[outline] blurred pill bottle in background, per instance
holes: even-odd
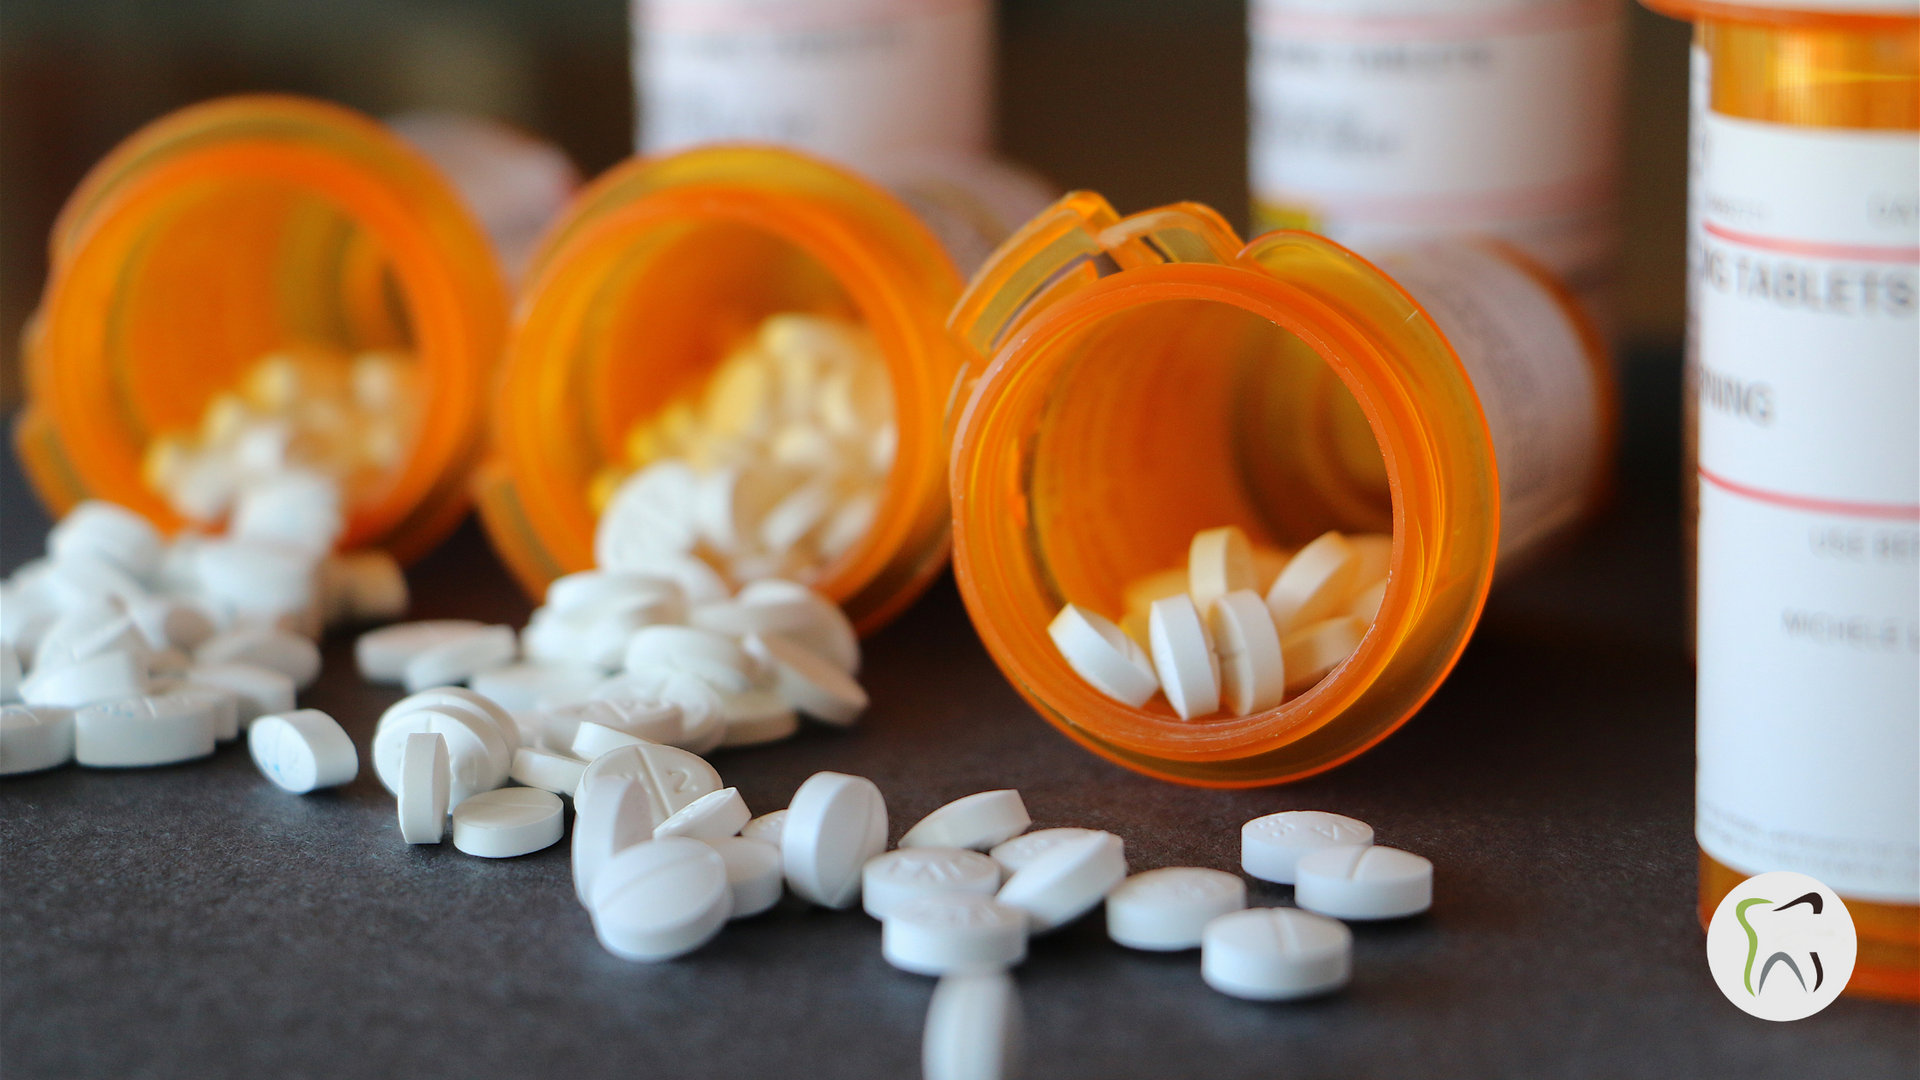
[[[1436,690],[1465,646],[1495,574],[1563,536],[1602,498],[1612,460],[1613,390],[1609,361],[1572,296],[1529,259],[1494,241],[1415,244],[1370,262],[1316,234],[1276,230],[1244,244],[1215,212],[1181,203],[1122,218],[1097,194],[1069,195],[1007,242],[974,278],[951,321],[968,352],[951,461],[955,572],[976,628],[998,665],[1039,713],[1089,750],[1142,773],[1200,786],[1256,786],[1300,778],[1351,759],[1394,731]],[[1048,626],[1069,601],[1118,620],[1128,584],[1170,566],[1183,566],[1196,530],[1236,524],[1259,546],[1292,551],[1329,529],[1394,536],[1385,600],[1355,653],[1314,687],[1266,712],[1182,721],[1159,696],[1135,709],[1104,695],[1076,674],[1049,637]]]
[[[248,476],[320,471],[340,485],[344,548],[376,544],[404,560],[424,554],[456,525],[468,506],[470,472],[482,449],[487,389],[506,326],[506,295],[488,238],[433,164],[379,123],[345,108],[303,98],[263,95],[218,99],[177,111],[137,131],[94,167],[66,203],[52,231],[46,290],[22,337],[28,401],[14,433],[25,472],[54,517],[86,497],[106,499],[137,510],[165,530],[219,527]]]
[[[1616,191],[1625,7],[1617,0],[1249,0],[1250,181],[1255,232],[1273,228],[1309,229],[1360,251],[1439,237],[1484,234],[1508,241],[1563,278],[1605,331],[1611,322],[1617,238]]]
[[[1793,870],[1819,878],[1847,901],[1860,941],[1849,992],[1920,1000],[1920,572],[1920,72],[1920,5],[1911,0],[1720,4],[1650,0],[1650,7],[1695,21],[1689,247],[1688,412],[1697,554],[1698,756],[1697,835],[1702,854],[1699,904],[1703,923],[1737,882],[1764,871]]]

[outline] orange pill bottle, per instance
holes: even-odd
[[[262,356],[293,349],[310,365],[346,364],[353,355],[379,350],[411,356],[410,397],[417,417],[385,468],[348,492],[344,547],[380,545],[404,560],[422,555],[450,531],[468,507],[468,481],[482,443],[488,380],[505,330],[506,298],[494,255],[461,201],[427,161],[376,122],[342,107],[286,96],[240,96],[178,110],[136,132],[94,167],[65,205],[50,238],[50,277],[23,339],[28,402],[14,433],[22,462],[38,493],[56,516],[85,497],[105,499],[134,508],[170,532],[186,521],[143,475],[149,448],[164,433],[197,430],[215,396],[232,391]]]
[[[1518,564],[1579,522],[1603,493],[1610,457],[1613,395],[1605,357],[1569,295],[1523,258],[1495,244],[1453,244],[1377,253],[1373,262],[1312,233],[1276,231],[1244,244],[1214,211],[1189,203],[1121,217],[1097,194],[1074,193],[1028,224],[977,273],[951,322],[971,353],[950,459],[956,576],[980,637],[1015,687],[1058,729],[1101,756],[1150,775],[1208,787],[1258,786],[1304,777],[1356,756],[1398,728],[1434,692],[1464,648],[1499,564]],[[1264,713],[1180,720],[1160,696],[1134,708],[1105,696],[1075,674],[1049,637],[1049,624],[1068,601],[1117,620],[1126,584],[1169,566],[1184,566],[1196,530],[1236,524],[1259,545],[1295,548],[1327,530],[1393,534],[1391,569],[1379,614],[1355,651],[1318,684]]]

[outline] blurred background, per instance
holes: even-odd
[[[555,141],[590,178],[631,152],[633,135],[629,11],[621,0],[227,0],[9,0],[0,7],[0,408],[10,412],[20,403],[18,338],[44,283],[46,236],[62,202],[90,165],[134,129],[172,108],[238,90],[281,90],[327,97],[382,117],[424,107],[493,115]],[[1099,189],[1124,213],[1182,198],[1209,203],[1246,228],[1246,10],[1239,0],[1001,0],[997,115],[1001,151],[1065,188]],[[1687,27],[1632,6],[1626,83],[1621,344],[1638,355],[1676,360],[1683,325]]]

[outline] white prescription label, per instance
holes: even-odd
[[[1613,209],[1624,5],[1607,0],[1253,0],[1250,6],[1251,183],[1261,227],[1309,227],[1349,246],[1392,244],[1467,233],[1493,234],[1514,243],[1564,277],[1583,298],[1604,292],[1614,245]]]
[[[1793,870],[1819,878],[1845,897],[1911,903],[1920,899],[1920,317],[1920,137],[1912,133],[1800,127],[1737,119],[1706,111],[1698,114],[1691,289],[1695,340],[1690,375],[1698,426],[1698,841],[1709,855],[1743,873]]]
[[[786,143],[863,169],[901,155],[961,156],[986,152],[989,142],[994,8],[985,0],[633,0],[634,72],[642,153],[656,154],[710,141],[751,140]]]

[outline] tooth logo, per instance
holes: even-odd
[[[1853,973],[1857,944],[1852,918],[1840,898],[1815,878],[1792,872],[1771,872],[1746,880],[1724,897],[1708,926],[1707,959],[1716,983],[1732,1003],[1753,1016],[1774,1021],[1797,1020],[1821,1011],[1837,997]]]

